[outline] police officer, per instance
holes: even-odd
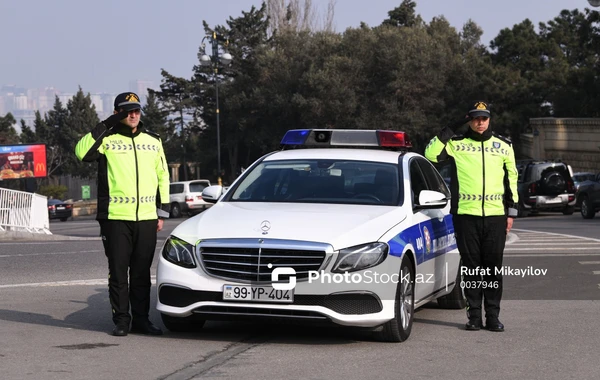
[[[511,141],[493,132],[489,125],[491,116],[488,104],[482,100],[469,104],[466,117],[441,130],[431,141],[425,151],[425,156],[434,163],[450,160],[451,169],[451,208],[457,245],[462,259],[463,288],[467,303],[467,330],[478,330],[483,327],[482,312],[482,299],[484,304],[486,321],[485,328],[492,331],[504,331],[504,325],[499,321],[500,303],[502,295],[502,275],[496,272],[496,268],[501,269],[506,236],[512,227],[514,219],[517,215],[518,194],[517,189],[518,174]],[[470,124],[469,129],[462,135],[456,135],[455,130],[466,123]]]
[[[77,143],[75,152],[80,161],[98,161],[98,193],[97,216],[100,226],[102,239],[109,266],[109,296],[112,309],[112,318],[115,325],[113,336],[126,336],[130,332],[161,336],[162,330],[149,321],[151,279],[150,270],[156,246],[157,232],[163,228],[163,219],[169,217],[169,174],[161,140],[157,134],[146,130],[140,120],[141,108],[139,98],[134,92],[118,94],[114,103],[114,114],[96,126]],[[128,308],[131,302],[131,316]]]

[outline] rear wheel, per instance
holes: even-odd
[[[518,206],[518,216],[521,217],[525,217],[529,216],[530,211],[526,209],[521,201],[519,201]]]
[[[163,323],[167,329],[173,332],[192,332],[201,330],[205,323],[205,320],[198,318],[194,315],[186,317],[175,317],[161,313],[161,318]]]
[[[177,218],[181,217],[181,209],[178,203],[172,203],[171,206],[171,210],[170,215],[171,213],[171,218]]]
[[[461,271],[462,261],[460,261],[455,280],[455,284],[453,290],[448,294],[438,298],[437,300],[438,304],[441,308],[448,309],[464,309],[466,306],[466,301],[461,284],[462,280]]]
[[[566,206],[563,210],[563,214],[566,215],[572,215],[574,212],[574,206]]]
[[[62,217],[64,218],[60,218],[60,221],[65,222],[69,219],[66,217]]]
[[[595,210],[588,196],[584,195],[582,199],[580,211],[583,218],[586,219],[591,219],[595,217]]]
[[[375,333],[376,340],[387,342],[401,342],[406,340],[410,335],[412,327],[414,315],[414,294],[415,272],[412,262],[405,254],[401,262],[400,279],[397,286],[394,310],[394,318],[383,325],[382,330]]]

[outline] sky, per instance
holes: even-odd
[[[152,80],[157,88],[161,82],[161,68],[173,75],[190,78],[193,66],[198,63],[197,55],[204,33],[201,21],[206,20],[210,26],[223,25],[229,17],[239,17],[253,6],[260,6],[260,0],[14,0],[1,0],[0,5],[0,45],[2,53],[0,60],[0,85],[12,84],[27,88],[55,87],[64,93],[76,92],[79,86],[87,93],[105,92],[116,93],[129,90],[130,80]],[[539,22],[547,22],[558,16],[561,10],[591,8],[587,0],[416,0],[418,13],[427,22],[442,14],[458,30],[471,18],[484,30],[481,43],[488,45],[502,29],[508,28],[528,18],[537,26]],[[400,5],[401,0],[336,0],[334,21],[337,32],[341,32],[350,27],[358,27],[362,21],[371,26],[377,26],[386,18],[389,11]],[[325,14],[329,0],[312,0],[321,14]]]

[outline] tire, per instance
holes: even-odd
[[[408,339],[411,332],[414,316],[414,298],[415,270],[413,264],[406,254],[401,261],[400,278],[396,291],[394,307],[394,318],[383,325],[381,331],[375,332],[375,337],[378,341],[387,342],[402,342]]]
[[[525,217],[529,216],[530,212],[529,210],[525,209],[525,208],[520,200],[518,204],[518,217]]]
[[[462,262],[459,262],[459,266],[457,272],[455,280],[455,284],[453,290],[448,294],[438,298],[437,301],[440,308],[447,309],[464,309],[466,306],[466,299],[463,290],[461,286],[462,278],[460,271],[461,265],[462,267]]]
[[[574,212],[574,206],[566,206],[562,211],[564,215],[572,215]]]
[[[580,211],[583,218],[586,219],[593,219],[595,216],[595,210],[588,196],[585,194],[582,198]]]
[[[548,195],[557,195],[563,193],[566,189],[566,185],[567,185],[565,180],[561,174],[557,172],[549,172],[542,180],[543,188]]]
[[[170,217],[173,218],[179,218],[182,216],[181,209],[178,203],[173,203],[171,204],[171,208]]]
[[[189,332],[200,331],[205,324],[205,320],[197,317],[193,315],[188,317],[184,317],[180,318],[171,316],[161,313],[161,318],[163,323],[168,330],[174,332]]]

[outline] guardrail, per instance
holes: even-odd
[[[0,231],[25,231],[35,233],[40,233],[51,234],[49,227],[49,221],[46,197],[38,194],[0,188]]]

